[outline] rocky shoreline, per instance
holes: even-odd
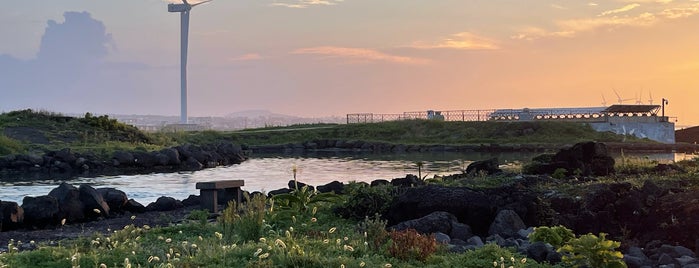
[[[0,157],[0,178],[5,181],[15,181],[51,178],[70,178],[79,176],[90,177],[105,175],[144,174],[158,172],[192,171],[226,165],[238,164],[248,159],[241,146],[230,143],[219,143],[200,146],[191,145],[187,144],[152,152],[138,151],[117,151],[108,159],[101,158],[92,153],[77,153],[67,148],[57,151],[50,151],[40,155],[35,154],[21,155],[9,155]]]

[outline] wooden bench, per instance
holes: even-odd
[[[238,203],[242,202],[242,192],[240,187],[244,186],[244,180],[224,180],[220,181],[200,182],[196,183],[196,189],[200,189],[200,201],[202,209],[207,209],[213,213],[218,213],[218,200],[219,190],[223,190],[225,203],[232,200]]]

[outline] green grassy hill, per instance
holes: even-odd
[[[134,127],[116,121],[105,116],[92,116],[89,112],[82,118],[71,117],[49,112],[28,110],[21,110],[0,114],[0,154],[23,153],[34,151],[51,150],[70,148],[80,151],[90,151],[98,148],[103,149],[107,147],[124,147],[143,146],[150,147],[154,146],[152,138]]]
[[[79,152],[88,151],[104,155],[108,155],[115,150],[153,150],[185,143],[198,144],[206,144],[225,141],[248,145],[263,145],[297,143],[321,139],[357,140],[398,144],[431,144],[454,145],[481,144],[569,144],[582,141],[621,142],[625,138],[615,134],[597,132],[585,124],[561,122],[449,122],[429,120],[412,120],[362,124],[320,124],[270,128],[252,129],[230,132],[209,131],[144,133],[134,127],[116,121],[105,116],[93,116],[88,113],[82,118],[71,117],[49,112],[23,110],[0,114],[0,155],[69,148]],[[628,137],[627,141],[640,141]]]
[[[317,139],[336,139],[409,144],[432,144],[455,145],[490,143],[505,144],[568,144],[582,141],[621,142],[624,137],[615,134],[597,132],[585,124],[561,122],[450,122],[426,120],[407,120],[402,121],[362,124],[334,125],[327,124],[315,125],[300,125],[281,128],[253,129],[234,132],[216,132],[210,131],[186,133],[172,138],[178,142],[205,143],[214,140],[222,139],[242,144],[257,145],[296,143]]]

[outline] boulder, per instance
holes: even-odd
[[[292,190],[288,188],[283,188],[281,189],[273,190],[268,193],[268,196],[272,196],[280,194],[284,194],[292,192]]]
[[[78,189],[80,194],[80,201],[84,204],[84,208],[85,216],[93,219],[103,217],[108,217],[110,214],[110,208],[108,204],[104,200],[101,194],[100,194],[92,187],[85,184],[81,184]]]
[[[21,208],[24,210],[24,220],[25,226],[32,228],[44,228],[48,226],[55,226],[60,224],[62,219],[59,214],[60,210],[58,200],[51,196],[45,195],[47,196],[29,197],[31,196],[24,197]]]
[[[290,180],[288,183],[288,187],[293,190],[297,188],[297,186],[299,190],[303,188],[304,186],[308,187],[308,190],[311,191],[315,191],[315,187],[312,186],[302,182],[293,180]]]
[[[196,159],[191,157],[189,158],[187,158],[183,164],[183,168],[186,170],[192,171],[196,171],[200,170],[204,168],[204,165]]]
[[[525,168],[525,172],[531,174],[553,174],[557,169],[561,168],[566,170],[568,175],[572,175],[578,173],[584,176],[596,175],[597,176],[604,176],[615,172],[614,165],[614,159],[608,154],[605,143],[590,142],[576,143],[573,147],[559,150],[552,158],[549,154],[533,158],[533,163],[529,165]]]
[[[383,179],[376,179],[378,180],[373,180],[370,184],[371,187],[383,185],[387,185],[391,183],[387,180]]]
[[[189,195],[186,199],[182,200],[183,207],[184,206],[195,206],[200,205],[200,196],[196,195]]]
[[[125,151],[116,151],[113,155],[112,159],[116,161],[117,162],[113,162],[119,166],[130,166],[134,165],[134,158],[133,154]]]
[[[150,168],[155,166],[159,164],[159,162],[155,155],[158,153],[140,152],[134,152],[133,155],[134,160],[133,160],[135,165],[138,166],[146,168]]]
[[[420,233],[425,234],[429,234],[439,232],[446,234],[451,233],[452,229],[452,222],[458,222],[455,216],[447,212],[437,211],[423,217],[416,219],[405,221],[395,225],[388,228],[391,230],[395,230],[399,231],[409,229],[413,229]]]
[[[72,153],[70,148],[67,148],[54,152],[52,156],[56,160],[70,164],[75,162],[77,158],[73,153]]]
[[[80,191],[75,187],[67,183],[63,182],[58,187],[51,190],[48,195],[53,197],[57,200],[59,205],[60,211],[59,217],[62,219],[66,219],[66,222],[71,223],[79,222],[84,221],[85,217],[85,208],[84,204],[80,199]]]
[[[391,180],[391,185],[401,187],[409,187],[420,186],[426,184],[421,179],[414,175],[410,174],[409,174],[404,178],[398,178]]]
[[[147,208],[138,202],[133,199],[129,199],[125,205],[123,206],[123,210],[126,211],[133,213],[143,213],[147,211]]]
[[[502,171],[499,167],[499,163],[497,158],[492,158],[485,160],[477,161],[472,163],[467,166],[466,171],[467,174],[477,174],[481,172],[484,172],[490,175],[502,172]]]
[[[13,230],[19,228],[24,221],[24,209],[15,202],[1,201],[0,206],[1,215],[0,213],[1,220],[0,231],[4,231]]]
[[[167,160],[165,165],[176,166],[180,165],[181,164],[181,160],[180,156],[179,151],[173,148],[167,148],[159,151],[159,153],[163,155]]]
[[[421,187],[409,188],[396,198],[394,202],[387,212],[386,217],[391,226],[403,221],[420,218],[436,211],[442,211],[452,213],[458,220],[458,222],[464,223],[470,226],[475,234],[482,235],[487,234],[490,225],[494,218],[496,210],[496,206],[490,196],[465,187],[447,187],[432,185]]]
[[[541,263],[541,262],[546,261],[547,257],[551,252],[555,252],[552,246],[547,244],[543,242],[538,241],[531,244],[527,249],[526,254],[527,252],[527,257]]]
[[[331,192],[333,192],[337,194],[342,194],[344,191],[344,184],[338,181],[334,181],[324,185],[319,185],[317,188],[318,191],[322,193]]]
[[[501,210],[496,216],[493,222],[490,226],[489,230],[489,234],[492,235],[497,234],[505,238],[513,237],[517,234],[519,230],[527,228],[524,223],[517,213],[511,210]]]
[[[128,201],[128,198],[125,192],[114,188],[98,188],[97,191],[102,197],[107,204],[109,208],[110,212],[121,212]]]
[[[156,201],[156,202],[151,203],[145,208],[149,211],[170,211],[185,207],[184,206],[179,200],[177,200],[171,197],[161,196]]]
[[[464,240],[464,241],[473,236],[472,230],[471,229],[468,225],[454,221],[451,224],[451,233],[449,234],[452,239],[457,239]]]
[[[451,242],[451,238],[446,234],[440,232],[436,232],[435,234],[434,232],[436,242],[442,244],[450,244]]]

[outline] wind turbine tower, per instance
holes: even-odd
[[[201,2],[194,4],[189,4],[186,0],[182,0],[183,4],[168,4],[168,12],[179,12],[181,16],[181,107],[180,124],[188,124],[187,107],[187,62],[188,44],[189,22],[190,12],[193,7],[211,1],[211,0]]]

